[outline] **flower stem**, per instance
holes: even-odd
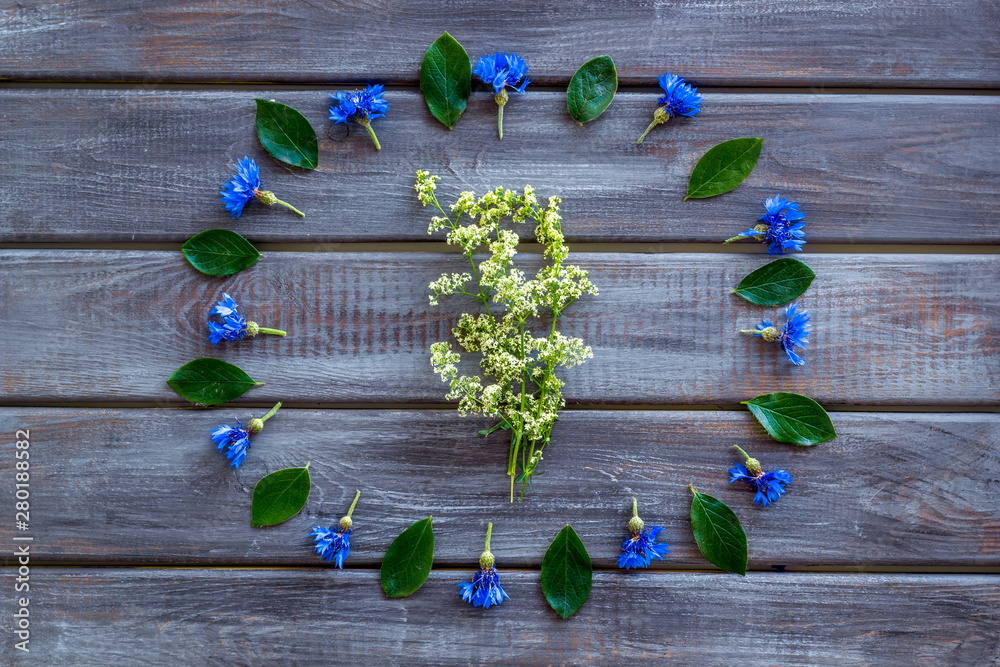
[[[275,203],[282,205],[291,210],[300,216],[305,218],[305,214],[290,204],[279,199],[275,199]]]
[[[498,105],[498,131],[499,139],[502,140],[503,136],[503,129],[502,125],[503,121],[503,113],[504,105]]]
[[[633,517],[637,517],[638,516],[637,511],[637,499],[634,497],[632,498],[633,502]]]
[[[376,150],[380,150],[381,147],[376,135],[373,130],[369,121],[359,121],[359,123],[366,129],[372,140],[375,146]]]
[[[751,458],[740,446],[736,445],[734,445],[734,449],[735,447],[745,458],[748,462]]]
[[[350,517],[354,510],[361,494],[360,490],[356,490],[356,494],[354,499],[352,503],[346,516]]]
[[[279,401],[270,411],[261,418],[261,422],[265,421],[276,414],[283,404]]]
[[[485,551],[490,552],[490,544],[492,528],[492,522],[489,522],[485,542]]]
[[[756,330],[740,330],[739,333],[755,335],[760,335],[761,331],[754,329]]]
[[[646,129],[637,141],[637,145],[641,145],[644,139],[648,134],[655,126],[660,123],[655,119],[650,123]]]
[[[748,238],[741,235],[736,236],[728,239],[723,242],[727,244],[731,242],[737,241],[746,238]]]
[[[276,329],[260,327],[258,329],[258,333],[275,335],[283,337],[287,335],[286,331]]]

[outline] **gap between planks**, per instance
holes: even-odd
[[[767,251],[763,244],[755,243],[728,245],[721,243],[639,243],[619,242],[603,243],[582,242],[567,244],[572,252],[620,254],[630,253],[645,254],[679,254],[683,253],[765,255]],[[302,243],[262,242],[254,244],[260,252],[294,252],[367,253],[371,252],[440,253],[461,254],[461,248],[439,241],[419,242],[388,242],[331,243],[327,242]],[[809,252],[787,255],[804,261],[811,254],[844,254],[867,255],[890,254],[968,254],[989,255],[1000,254],[1000,245],[942,244],[817,244],[809,244]],[[0,249],[27,250],[90,250],[155,251],[177,252],[181,246],[176,243],[110,242],[102,243],[70,242],[47,243],[40,242],[0,242]],[[526,254],[542,254],[542,246],[536,243],[518,244],[518,252]]]
[[[360,84],[353,82],[337,82],[286,84],[275,82],[240,82],[218,83],[180,82],[158,84],[154,83],[113,81],[92,82],[88,81],[50,81],[25,79],[0,81],[0,89],[137,90],[195,90],[250,91],[267,90],[300,91],[325,90],[341,88],[358,88]],[[992,96],[1000,95],[1000,88],[954,88],[880,87],[792,86],[722,86],[700,85],[696,89],[701,93],[742,95],[749,94],[854,95],[969,95]],[[618,86],[616,93],[638,93],[663,94],[658,85],[643,86]],[[404,91],[419,92],[419,85],[386,83],[385,90],[392,92]],[[568,86],[556,85],[532,85],[532,92],[565,92]],[[474,82],[474,92],[484,92],[486,88]]]
[[[65,569],[83,570],[90,569],[102,570],[126,568],[136,570],[266,571],[304,572],[325,570],[336,571],[336,567],[332,565],[260,565],[179,563],[173,564],[139,565],[126,561],[83,562],[63,561],[50,563],[33,556],[31,568],[52,570]],[[882,566],[860,567],[828,566],[795,566],[779,571],[773,567],[765,569],[747,569],[747,576],[758,574],[858,574],[928,574],[987,575],[1000,574],[1000,566],[986,567],[964,566]],[[722,576],[740,576],[714,569],[684,568],[662,569],[644,569],[642,573],[660,575],[712,574]],[[477,569],[475,559],[470,557],[469,566],[432,566],[432,573],[463,572]],[[504,573],[532,573],[540,571],[539,567],[518,567],[500,568]],[[380,572],[380,567],[348,566],[341,572]],[[592,567],[594,573],[624,573],[618,568]],[[0,565],[0,572],[17,569],[18,565]]]
[[[222,404],[214,406],[196,405],[165,405],[161,402],[125,401],[116,402],[96,401],[27,401],[8,400],[0,402],[0,408],[136,409],[179,410],[216,410],[226,408],[233,404]],[[828,404],[823,407],[827,412],[904,413],[954,414],[959,413],[1000,413],[1000,406],[928,405],[854,405]],[[566,405],[562,410],[603,412],[636,411],[664,412],[675,411],[693,412],[702,411],[723,411],[746,412],[741,404],[599,404],[580,403]],[[435,403],[321,403],[282,401],[282,409],[327,410],[416,411],[436,411],[449,412],[457,409],[457,404]],[[238,404],[239,410],[268,409],[274,406],[272,401],[245,401]]]

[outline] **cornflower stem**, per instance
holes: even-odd
[[[258,329],[258,333],[275,335],[283,337],[287,335],[286,331],[276,329],[260,327]]]
[[[288,203],[279,199],[275,199],[275,203],[279,204],[291,210],[300,216],[305,218],[305,214],[299,210],[295,207]]]
[[[358,123],[364,127],[368,133],[372,140],[377,151],[381,149],[380,143],[372,127],[370,122],[366,119],[358,119]]]
[[[724,241],[725,244],[744,239],[749,237],[745,237],[741,235],[736,236],[728,239]]]
[[[350,517],[354,510],[356,506],[361,494],[360,490],[356,490],[356,494],[352,503],[346,515],[348,517]]]
[[[485,551],[490,551],[490,544],[492,529],[492,522],[489,522],[488,525],[487,532],[485,540]]]
[[[653,128],[660,123],[655,119],[650,123],[646,129],[637,141],[637,145],[641,145],[644,139]]]
[[[504,105],[498,105],[498,132],[499,140],[502,140],[503,136],[503,126],[502,128],[503,120],[503,113]]]
[[[632,500],[633,512],[633,517],[637,517],[638,516],[637,509],[637,498],[633,496]]]
[[[271,410],[261,418],[261,422],[264,422],[273,416],[278,412],[283,403],[279,402],[273,406]]]
[[[760,331],[755,329],[756,330],[740,330],[739,333],[754,335],[758,335],[761,333]]]

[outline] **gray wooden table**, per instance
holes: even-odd
[[[7,510],[0,522],[2,662],[6,664],[532,663],[537,664],[998,664],[1000,648],[1000,97],[1000,8],[991,0],[937,0],[632,3],[301,3],[25,2],[0,7],[0,483]],[[462,190],[533,185],[541,196],[560,194],[570,247],[602,291],[568,311],[563,329],[594,346],[594,360],[566,374],[568,407],[546,454],[546,471],[523,503],[507,504],[504,438],[473,436],[487,421],[458,418],[428,364],[428,345],[446,336],[458,307],[428,307],[425,285],[460,259],[426,232],[428,217],[411,190],[416,168],[440,174],[443,199]],[[764,312],[728,293],[741,277],[766,261],[759,246],[718,244],[747,226],[776,191],[801,203],[809,235],[804,258],[819,275],[801,301],[815,317],[807,366],[797,369],[734,332]],[[429,43],[446,28],[476,56],[499,48],[525,56],[534,85],[507,108],[503,143],[496,140],[493,96],[477,89],[452,133],[431,118],[416,88],[420,58]],[[595,560],[594,590],[580,613],[564,622],[546,607],[537,574],[546,545],[566,522],[575,526]],[[809,394],[829,408],[840,437],[808,450],[773,442],[738,402],[778,389]],[[690,482],[734,506],[751,537],[746,578],[714,571],[694,545],[688,517]],[[320,133],[320,168],[311,174],[283,166],[264,153],[253,132],[254,97],[273,98],[301,109]],[[415,596],[388,601],[377,584],[380,557],[400,529],[433,513],[437,538],[435,571]],[[225,358],[268,384],[213,411],[192,409],[163,384],[170,371],[198,355]],[[734,136],[765,136],[761,162],[740,189],[716,199],[682,202],[687,175],[706,148]],[[261,475],[309,460],[315,486],[303,512],[278,528],[250,528],[250,492]],[[214,226],[240,231],[266,254],[253,269],[223,280],[194,273],[177,250],[184,239]],[[616,59],[621,91],[603,117],[580,128],[565,112],[565,85],[579,63],[604,52]],[[376,127],[384,149],[375,153],[363,132],[328,131],[326,93],[370,81],[386,82],[392,108]],[[244,153],[261,163],[269,187],[307,212],[305,220],[260,206],[237,221],[227,218],[215,194]],[[263,323],[291,334],[213,350],[204,337],[206,311],[223,290],[241,296]],[[764,510],[725,480],[735,443],[795,475],[788,496]],[[671,553],[645,572],[620,573],[614,562],[634,494],[648,523],[662,524]],[[636,148],[656,101],[655,77],[668,68],[692,80],[706,96],[699,116],[658,129]],[[206,435],[219,423],[260,413],[278,399],[286,405],[237,472],[227,467]],[[461,603],[455,584],[472,576],[487,520],[510,601],[484,612]],[[363,489],[351,554],[343,572],[324,566],[310,552],[309,526],[335,522],[357,489]],[[30,536],[31,653],[13,648],[17,537]],[[16,430],[31,430],[31,531],[14,527]]]

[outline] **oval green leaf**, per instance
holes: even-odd
[[[567,524],[556,536],[548,548],[543,558],[540,575],[542,591],[550,607],[564,619],[575,613],[587,601],[592,585],[592,563],[586,548],[573,528]]]
[[[777,392],[759,396],[749,401],[743,402],[772,437],[781,442],[805,446],[810,446],[836,438],[837,434],[828,414],[819,404],[809,397],[789,392]]]
[[[311,482],[307,463],[306,467],[282,469],[268,475],[258,481],[253,490],[251,512],[251,523],[253,527],[271,526],[284,522],[300,511],[308,498],[311,488]]]
[[[237,398],[253,387],[265,384],[255,381],[239,367],[214,358],[199,358],[187,363],[174,372],[167,381],[168,386],[185,399],[199,404],[213,405]]]
[[[223,229],[210,229],[196,235],[183,244],[182,251],[189,262],[196,270],[211,276],[223,276],[235,274],[255,264],[262,256],[250,242],[238,233]]]
[[[420,588],[430,573],[433,561],[434,547],[434,536],[431,515],[425,519],[418,521],[405,530],[392,542],[383,560],[380,573],[382,586],[386,596],[392,598],[408,596]]]
[[[600,116],[611,103],[617,90],[618,83],[617,72],[611,56],[599,56],[584,63],[571,78],[567,92],[567,107],[571,116],[581,125]]]
[[[757,305],[774,306],[785,304],[795,299],[805,292],[815,278],[815,274],[809,266],[799,260],[787,257],[775,260],[753,271],[740,281],[734,293]]]
[[[698,161],[689,179],[688,191],[685,199],[710,197],[727,192],[737,187],[753,170],[761,153],[763,138],[746,137],[725,141],[713,147]]]
[[[465,110],[471,91],[471,66],[469,57],[462,45],[445,31],[426,51],[421,65],[420,78],[420,87],[429,110],[438,120],[451,129]]]
[[[726,504],[711,496],[695,491],[692,486],[693,497],[690,514],[693,533],[700,551],[707,560],[721,569],[741,575],[745,575],[747,566],[748,554],[747,538],[739,520],[733,512]]]
[[[307,119],[298,111],[290,106],[263,99],[255,98],[257,106],[256,127],[261,144],[275,158],[290,165],[307,169],[315,169],[318,165],[318,142],[316,133]]]

